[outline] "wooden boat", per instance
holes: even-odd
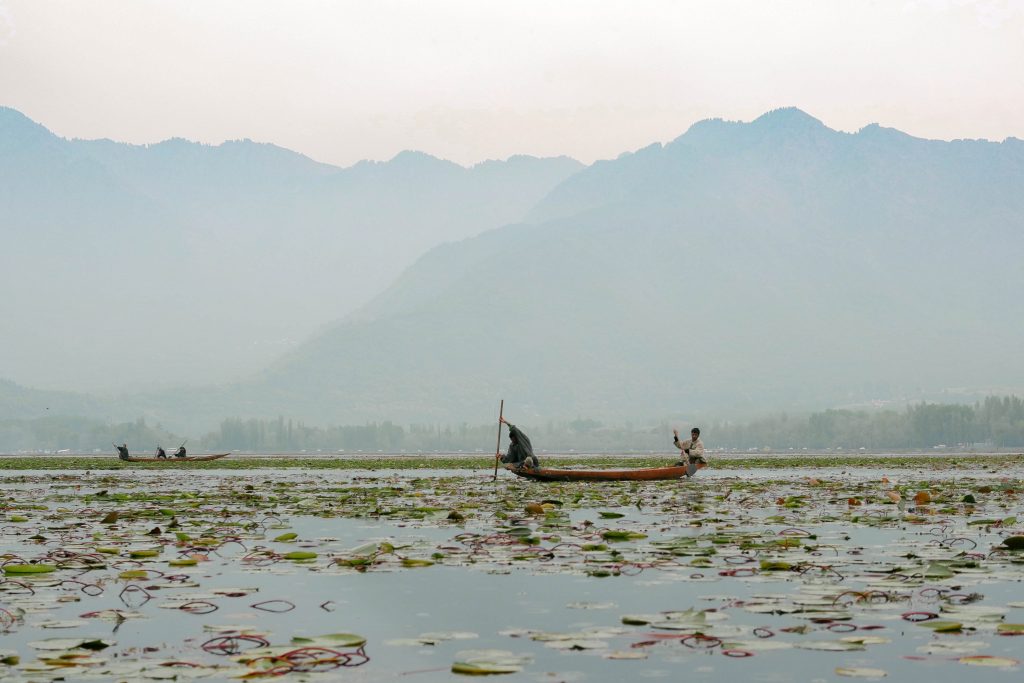
[[[167,458],[147,457],[140,457],[130,456],[125,462],[131,462],[158,463],[185,462],[211,461],[230,456],[230,452],[217,454],[179,457],[169,456]]]
[[[539,481],[645,481],[678,479],[685,476],[691,476],[701,467],[681,465],[656,468],[649,468],[618,470],[554,469],[550,468],[540,468],[536,469],[505,467],[510,471],[518,476]]]

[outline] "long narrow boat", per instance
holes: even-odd
[[[678,479],[687,476],[691,476],[698,470],[697,466],[682,466],[617,470],[554,469],[550,468],[540,468],[536,469],[505,467],[510,471],[520,477],[541,481],[641,481]]]
[[[141,457],[129,456],[126,461],[131,462],[158,463],[210,461],[230,456],[230,452],[217,454],[179,457],[169,456],[167,458],[147,457]]]

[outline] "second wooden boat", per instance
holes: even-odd
[[[179,457],[169,456],[167,458],[147,457],[139,457],[131,456],[127,458],[126,462],[164,463],[179,462],[189,462],[210,461],[219,459],[230,455],[230,452],[217,454]]]

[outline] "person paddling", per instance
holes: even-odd
[[[130,457],[126,442],[121,445],[114,444],[118,451],[118,455],[119,459],[124,460],[129,460]]]
[[[688,465],[692,465],[694,472],[699,467],[707,464],[704,445],[700,438],[700,430],[697,426],[691,429],[691,438],[680,442],[678,429],[673,429],[673,444],[683,452],[683,458],[675,465],[679,466]]]
[[[498,456],[502,463],[509,464],[516,468],[529,468],[534,469],[539,468],[539,461],[533,450],[530,440],[522,431],[502,417],[499,422],[508,426],[510,443],[506,455]]]
[[[155,457],[161,459],[166,459],[167,455],[166,451],[159,444],[156,450]]]

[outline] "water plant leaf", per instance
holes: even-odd
[[[958,658],[960,663],[976,666],[997,667],[1004,668],[1016,666],[1020,662],[1018,660],[1006,657],[993,656],[987,655],[970,655]]]
[[[946,620],[932,620],[930,621],[919,622],[918,625],[937,632],[960,632],[963,628],[963,623],[961,622]]]
[[[884,670],[875,668],[857,667],[836,667],[835,672],[838,676],[875,679],[884,678],[889,674]]]
[[[518,655],[502,650],[479,650],[461,652],[456,655],[456,661],[452,664],[451,671],[458,674],[467,675],[484,675],[517,673],[522,670],[524,664],[531,660],[528,656]]]
[[[298,645],[313,645],[337,648],[353,648],[365,645],[367,641],[365,637],[357,634],[347,633],[333,633],[311,637],[305,637],[299,636],[292,638],[292,643]]]
[[[2,566],[4,573],[10,575],[22,575],[48,573],[54,572],[57,569],[55,565],[39,563],[40,564],[10,564]]]
[[[433,561],[424,559],[412,558],[402,558],[401,562],[402,566],[411,568],[422,567],[428,567],[434,565]]]
[[[1003,545],[1011,550],[1024,550],[1024,535],[1019,535],[1017,536],[1011,536],[1004,539]]]
[[[646,538],[648,536],[641,532],[627,530],[609,529],[602,532],[601,535],[605,540],[614,541],[623,541]]]
[[[294,551],[286,553],[282,556],[285,560],[296,561],[310,560],[318,557],[317,552],[307,551]]]

